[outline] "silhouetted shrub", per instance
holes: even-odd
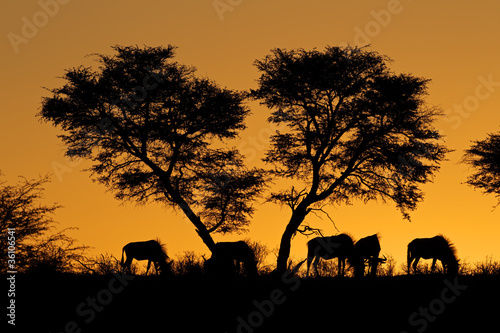
[[[119,260],[112,255],[106,253],[90,257],[86,257],[81,261],[77,261],[80,265],[79,272],[86,274],[107,275],[114,273],[122,272],[122,268]],[[132,262],[130,269],[130,274],[138,274],[140,270],[136,263],[137,262]]]
[[[494,261],[492,257],[488,256],[484,262],[477,262],[474,268],[473,273],[475,275],[500,275],[500,262],[498,261]]]
[[[75,228],[68,228],[49,236],[38,239],[31,243],[28,243],[25,248],[26,253],[25,261],[23,264],[23,270],[27,272],[62,272],[66,273],[73,272],[79,272],[80,266],[77,262],[83,260],[85,251],[89,248],[85,246],[76,245],[76,240],[66,235],[66,231]]]
[[[266,263],[266,259],[270,252],[269,248],[265,245],[258,241],[252,241],[246,238],[245,242],[247,243],[254,253],[255,259],[257,262],[257,271],[259,275],[263,275],[268,274],[274,269],[273,265]]]
[[[172,261],[172,271],[174,275],[187,276],[201,276],[203,273],[203,264],[205,260],[202,256],[197,254],[193,251],[184,251],[182,254],[178,255],[176,259]]]
[[[20,176],[20,181],[14,185],[8,185],[0,177],[0,227],[1,235],[7,235],[7,230],[13,230],[13,237],[15,237],[15,270],[22,272],[74,272],[77,268],[77,260],[82,259],[87,246],[77,245],[76,240],[66,234],[68,230],[73,230],[78,228],[68,228],[49,234],[57,223],[53,219],[52,215],[61,206],[55,203],[51,205],[46,205],[41,201],[44,197],[44,185],[50,182],[50,176],[45,176],[38,179],[29,180]],[[8,254],[7,237],[0,237],[0,266],[7,267]]]
[[[397,263],[393,256],[389,254],[384,254],[388,260],[384,263],[379,265],[377,271],[377,276],[382,276],[391,277],[396,275],[397,273],[397,267],[396,265]]]

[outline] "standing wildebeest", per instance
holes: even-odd
[[[245,241],[238,241],[236,242],[218,242],[213,246],[211,258],[207,259],[204,264],[205,272],[210,275],[233,276],[240,273],[241,262],[247,277],[255,277],[257,274],[257,262],[253,251]]]
[[[140,260],[148,260],[146,276],[153,261],[157,276],[158,274],[158,267],[162,273],[169,272],[171,268],[169,262],[167,262],[168,257],[165,250],[164,245],[157,240],[148,240],[150,241],[134,242],[128,243],[123,247],[122,252],[121,264],[124,272],[127,268],[130,272],[130,267],[133,259]],[[124,251],[126,255],[126,259],[125,264],[123,255]]]
[[[386,262],[387,258],[378,258],[381,250],[380,243],[378,238],[378,234],[373,234],[375,235],[368,236],[357,241],[354,246],[354,253],[352,261],[354,268],[355,276],[364,276],[365,264],[365,260],[367,260],[369,267],[369,271],[372,276],[376,276],[378,264]]]
[[[407,258],[408,274],[411,274],[411,264],[414,259],[413,268],[415,273],[420,258],[429,259],[433,259],[431,270],[432,273],[435,267],[436,261],[440,260],[442,264],[444,272],[449,274],[456,275],[458,274],[458,261],[456,257],[456,250],[452,243],[442,235],[439,235],[432,238],[417,238],[408,244]]]
[[[323,237],[317,237],[311,240],[307,244],[308,249],[307,264],[307,271],[306,276],[308,277],[311,262],[314,260],[313,265],[316,275],[319,276],[317,266],[320,258],[327,260],[335,258],[338,258],[338,275],[343,277],[345,266],[345,260],[352,258],[354,247],[351,237],[345,234],[335,235],[337,236]]]

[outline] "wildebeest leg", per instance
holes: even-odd
[[[413,263],[413,270],[415,274],[417,270],[417,266],[420,259],[420,257],[416,257],[414,262]]]
[[[378,255],[372,257],[371,260],[371,265],[370,272],[371,276],[375,277],[377,275],[378,265],[379,263],[378,258],[379,254],[376,254]]]
[[[157,276],[158,274],[158,265],[156,261],[152,262],[154,263],[155,273]]]
[[[132,257],[127,256],[127,258],[122,268],[123,268],[122,273],[126,273],[124,272],[127,271],[130,273],[131,269]]]
[[[410,275],[411,273],[411,264],[414,258],[413,257],[410,249],[410,245],[409,244],[407,251],[407,274]]]
[[[431,269],[431,273],[433,273],[435,269],[437,259],[435,258],[434,257],[432,262]]]
[[[147,268],[145,276],[146,275],[147,276],[149,270],[151,265],[151,260],[148,260]]]
[[[441,264],[443,268],[443,274],[446,274],[448,270],[447,267],[447,266],[441,259]]]
[[[343,263],[345,267],[345,263],[339,256],[338,261],[338,276],[343,276],[343,267]]]
[[[315,271],[316,276],[319,276],[318,268],[317,268],[320,258],[319,256],[316,256],[313,262],[313,267]]]
[[[308,255],[307,260],[307,264],[306,277],[309,277],[309,271],[311,263],[314,258],[315,257],[309,257]]]
[[[241,272],[241,262],[237,260],[233,261],[235,262],[235,269],[237,274],[240,274]]]

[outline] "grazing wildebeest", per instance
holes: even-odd
[[[354,253],[353,258],[351,263],[354,267],[355,276],[360,277],[364,276],[365,264],[365,260],[369,261],[368,262],[369,272],[372,276],[376,276],[378,264],[386,262],[387,258],[378,258],[381,250],[380,243],[378,238],[378,234],[373,234],[375,235],[368,236],[357,241],[354,246]]]
[[[321,257],[326,260],[338,258],[338,276],[343,276],[345,267],[345,260],[352,258],[354,247],[351,237],[346,234],[340,234],[340,235],[325,237],[317,237],[311,240],[307,244],[308,249],[307,262],[307,271],[306,276],[308,277],[311,262],[314,260],[313,265],[316,275],[319,276],[317,266]]]
[[[407,256],[408,274],[411,274],[411,264],[413,261],[413,269],[415,273],[420,258],[429,259],[433,259],[431,270],[433,273],[437,260],[441,261],[443,268],[443,272],[448,274],[457,275],[458,273],[458,260],[456,256],[456,250],[452,243],[448,239],[441,235],[439,235],[432,238],[419,238],[415,239],[408,244]]]
[[[170,272],[170,262],[166,262],[169,258],[166,253],[164,245],[159,242],[159,240],[148,240],[150,241],[134,242],[128,243],[123,247],[122,252],[121,264],[124,272],[127,268],[130,272],[130,267],[133,259],[140,260],[148,260],[146,276],[148,272],[152,261],[153,261],[157,276],[159,268],[162,273]],[[126,255],[126,260],[124,263],[124,252]]]
[[[245,241],[238,241],[236,242],[218,242],[213,246],[211,258],[206,260],[204,266],[205,272],[209,275],[232,276],[241,273],[241,263],[243,267],[246,277],[255,277],[257,274],[257,262],[253,251]]]

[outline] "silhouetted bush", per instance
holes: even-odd
[[[382,276],[391,277],[397,275],[397,267],[396,265],[397,263],[393,256],[389,254],[384,254],[388,260],[384,263],[379,265],[377,271],[377,276]]]
[[[262,275],[269,274],[274,268],[274,266],[267,263],[266,259],[270,252],[269,248],[265,245],[258,241],[252,241],[246,238],[245,242],[247,243],[254,253],[255,258],[257,262],[257,272]]]
[[[79,272],[86,274],[107,275],[120,272],[123,270],[118,259],[111,255],[107,253],[104,254],[102,254],[90,257],[86,257],[82,260],[77,262],[81,265],[78,269]],[[130,274],[138,274],[140,270],[139,269],[135,262],[132,262],[130,269]]]
[[[491,257],[487,257],[485,261],[483,262],[477,262],[475,266],[473,271],[473,275],[500,275],[500,261],[494,261]]]
[[[78,262],[84,259],[84,254],[88,247],[76,245],[76,240],[66,235],[66,231],[75,228],[68,228],[46,237],[40,238],[25,247],[26,254],[25,261],[23,265],[26,272],[62,272],[66,273],[73,272],[78,272],[80,268]]]
[[[78,245],[76,240],[66,234],[68,230],[73,230],[78,228],[67,228],[57,232],[48,233],[53,230],[56,223],[51,215],[61,206],[55,203],[51,205],[45,205],[41,202],[44,197],[44,185],[50,182],[50,176],[29,180],[20,176],[20,181],[14,185],[8,185],[0,179],[0,230],[2,235],[7,235],[7,230],[12,230],[15,239],[15,270],[22,272],[74,272],[77,268],[77,260],[82,259],[87,246]],[[0,237],[0,266],[7,267],[8,254],[7,237]]]
[[[172,271],[174,275],[185,276],[201,276],[203,273],[203,265],[205,260],[202,256],[197,254],[193,251],[184,251],[182,254],[178,255],[176,259],[173,260],[172,265]]]

